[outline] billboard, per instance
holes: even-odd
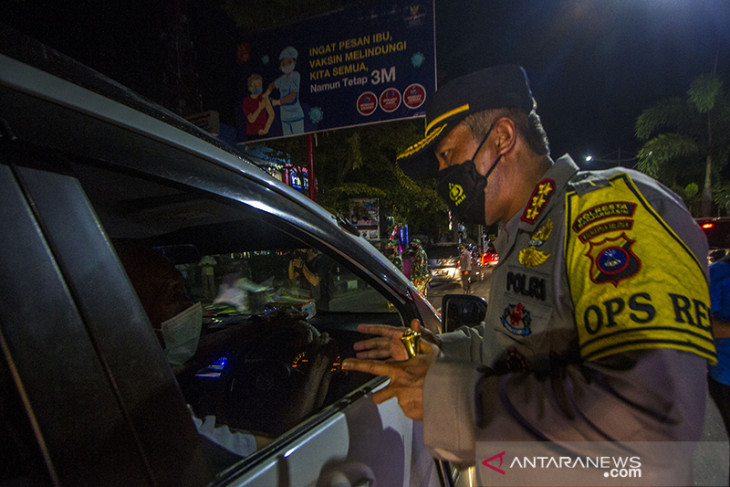
[[[379,207],[377,199],[369,198],[352,198],[350,201],[350,221],[357,229],[360,235],[369,240],[377,240],[380,238]]]
[[[241,39],[237,45],[236,84],[237,144],[399,119],[424,116],[424,101],[436,89],[433,0],[394,1],[390,0],[341,10]]]

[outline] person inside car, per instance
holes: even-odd
[[[117,242],[116,249],[120,259],[134,288],[171,365],[180,366],[192,358],[197,351],[202,327],[202,311],[199,303],[194,303],[186,293],[183,275],[174,265],[161,254],[153,249],[124,242]],[[248,456],[270,440],[244,432],[231,430],[228,426],[217,424],[214,416],[199,418],[189,405],[190,413],[200,435],[226,451],[207,445],[217,463],[230,461],[230,453],[240,457]]]
[[[318,408],[324,401],[331,376],[331,365],[335,357],[336,349],[333,340],[302,320],[302,314],[285,310],[267,315],[264,321],[201,336],[202,316],[199,303],[194,303],[184,292],[183,274],[159,252],[153,249],[124,242],[116,242],[117,253],[158,337],[168,360],[179,379],[186,385],[190,380],[190,375],[219,356],[223,350],[231,350],[230,354],[238,359],[220,374],[231,381],[213,409],[217,414],[197,414],[189,404],[189,409],[199,434],[207,440],[206,449],[215,464],[226,465],[251,454],[269,443],[286,428],[291,427]],[[294,375],[296,380],[287,386],[284,396],[267,408],[265,421],[254,423],[244,413],[255,414],[262,400],[269,400],[270,391],[263,391],[261,398],[257,399],[258,390],[242,388],[247,381],[271,374],[269,363],[280,368],[283,362],[306,350],[308,354],[306,371],[302,366]],[[253,361],[246,360],[267,346],[264,358],[258,354]],[[282,351],[287,353],[281,360],[273,356]],[[249,366],[249,362],[255,362],[255,367]],[[265,362],[268,357],[276,359]]]

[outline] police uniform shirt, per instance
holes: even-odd
[[[475,462],[475,443],[480,440],[625,441],[673,440],[696,441],[701,434],[704,414],[706,362],[716,360],[710,329],[706,261],[707,241],[679,198],[659,183],[640,173],[624,168],[582,173],[568,155],[557,160],[534,189],[527,206],[502,227],[495,245],[501,259],[492,276],[487,316],[483,325],[442,335],[442,357],[431,366],[424,385],[424,439],[435,456],[467,465]]]

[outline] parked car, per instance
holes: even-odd
[[[461,274],[459,266],[459,261],[460,255],[458,243],[438,243],[425,248],[428,259],[429,270],[431,279],[430,285],[445,284],[443,283],[457,284],[461,284]]]
[[[340,370],[340,360],[353,354],[352,344],[363,337],[355,329],[362,322],[405,326],[415,317],[436,333],[441,328],[438,314],[401,273],[367,241],[346,231],[327,211],[268,174],[252,160],[171,113],[60,54],[0,25],[0,204],[3,227],[0,238],[3,304],[0,308],[0,435],[0,484],[27,485],[294,486],[327,485],[439,485],[444,464],[433,460],[423,446],[421,424],[407,419],[394,399],[375,406],[369,395],[386,384],[386,379]],[[198,432],[194,422],[214,417],[223,434],[231,427],[261,440],[255,453],[232,455]],[[158,325],[157,305],[174,292],[200,304]],[[441,254],[431,249],[438,277],[456,268],[449,247]],[[153,259],[169,266],[171,278],[158,280],[151,272]],[[201,330],[171,346],[183,322]],[[172,352],[193,352],[178,364]]]

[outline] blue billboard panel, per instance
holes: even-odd
[[[404,2],[389,0],[330,13],[242,39],[237,46],[237,142],[242,143],[406,118],[423,116],[425,99],[436,90],[433,0]]]

